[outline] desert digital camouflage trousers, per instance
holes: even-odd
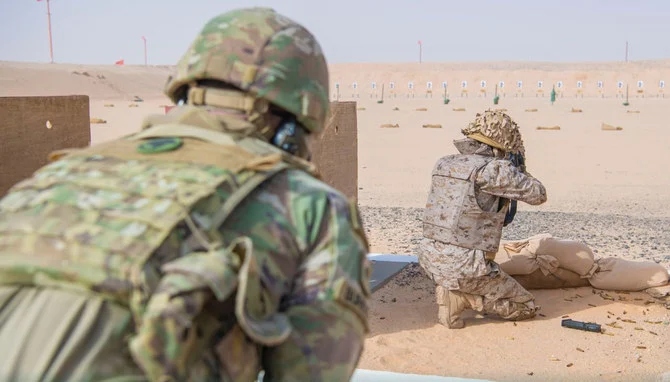
[[[437,285],[447,289],[464,293],[473,310],[482,313],[497,315],[504,319],[514,320],[532,317],[537,309],[534,303],[534,297],[514,279],[500,269],[497,263],[486,259],[485,253],[480,250],[473,250],[447,244],[424,238],[420,245],[419,263]]]
[[[128,310],[97,297],[86,294],[55,289],[17,286],[0,286],[0,381],[96,381],[133,382],[146,381],[141,370],[135,365],[127,349],[125,339],[132,326],[131,314]]]

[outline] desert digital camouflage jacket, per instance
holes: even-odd
[[[493,158],[492,150],[485,145],[470,139],[455,143],[461,153],[440,158],[435,165],[432,174],[431,186],[424,214],[424,237],[445,243],[471,249],[477,249],[487,252],[498,250],[509,199],[519,200],[534,205],[543,203],[546,199],[545,187],[537,180],[515,168],[509,160]]]

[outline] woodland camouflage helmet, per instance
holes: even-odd
[[[509,115],[499,110],[487,110],[483,113],[477,113],[475,118],[466,128],[462,129],[462,133],[468,137],[484,143],[508,153],[525,155],[525,150],[523,142],[518,126]]]
[[[176,73],[168,79],[164,92],[176,104],[183,96],[188,95],[189,103],[238,108],[263,114],[270,103],[292,114],[311,133],[323,130],[329,106],[329,76],[326,59],[316,38],[303,26],[269,8],[252,7],[234,10],[215,17],[208,21],[177,65]],[[194,85],[201,80],[220,81],[240,89],[247,95],[233,101],[221,101],[214,90],[200,88],[192,91]]]

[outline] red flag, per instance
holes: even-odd
[[[146,37],[144,36],[141,37],[141,38],[146,41]]]
[[[418,42],[419,45],[422,45],[422,43],[420,39]]]
[[[124,65],[124,59],[122,59],[117,61],[116,60],[115,65]]]

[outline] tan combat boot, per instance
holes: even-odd
[[[452,291],[440,286],[436,286],[436,297],[438,305],[438,320],[441,324],[446,326],[451,329],[459,329],[465,326],[464,321],[460,318],[460,314],[466,309],[472,309],[471,305],[462,293],[457,291]]]

